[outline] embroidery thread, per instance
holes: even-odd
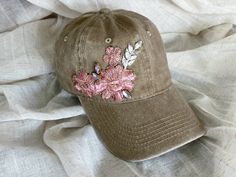
[[[128,45],[124,52],[124,54],[122,57],[122,48],[110,46],[105,49],[105,54],[102,59],[108,64],[105,69],[102,69],[99,63],[95,63],[94,69],[95,71],[90,74],[85,71],[80,71],[79,73],[72,76],[72,80],[75,88],[82,93],[87,96],[91,97],[100,94],[103,99],[111,99],[117,102],[120,102],[125,99],[131,99],[131,92],[134,87],[135,74],[132,69],[127,69],[127,67],[132,65],[137,58],[137,54],[139,53],[142,46],[142,41],[140,40],[133,45],[129,44]]]
[[[137,55],[139,52],[142,45],[142,41],[140,40],[141,41],[137,41],[133,47],[131,44],[128,44],[128,47],[125,49],[125,53],[122,59],[122,63],[124,67],[125,68],[126,68],[131,65],[133,64],[137,57]]]

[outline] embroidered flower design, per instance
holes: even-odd
[[[120,63],[122,57],[121,54],[122,50],[118,47],[114,47],[110,46],[111,47],[107,47],[105,51],[105,55],[103,57],[103,61],[107,63],[112,66],[114,66]]]
[[[94,83],[95,79],[91,74],[90,76],[87,72],[83,71],[80,71],[79,74],[75,75],[74,74],[72,78],[74,85],[74,86],[77,90],[82,92],[84,94],[90,97],[92,97],[94,95],[95,91],[95,87]]]
[[[125,99],[130,99],[131,95],[130,93],[133,89],[134,85],[133,80],[134,82],[135,76],[133,70],[126,68],[134,63],[137,57],[138,52],[142,45],[142,41],[137,41],[133,46],[129,44],[124,53],[123,57],[121,56],[122,50],[118,47],[113,47],[111,46],[106,48],[105,53],[103,57],[103,61],[105,61],[108,65],[103,71],[99,64],[100,63],[95,63],[95,68],[94,66],[95,71],[90,74],[84,71],[81,71],[77,74],[73,75],[72,80],[75,88],[79,91],[85,95],[91,97],[100,94],[103,99],[110,99],[119,102],[123,101]]]
[[[135,76],[132,70],[128,69],[124,69],[121,65],[117,65],[114,67],[109,67],[105,69],[105,70],[101,72],[101,80],[98,80],[95,84],[95,86],[97,93],[101,93],[103,99],[107,99],[112,98],[116,101],[122,101],[123,97],[123,92],[121,92],[125,90],[131,92],[132,90],[134,85],[132,81],[135,79]]]

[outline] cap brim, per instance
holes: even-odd
[[[132,102],[114,103],[109,103],[101,101],[96,101],[91,98],[80,96],[79,98],[99,138],[107,148],[110,151],[116,156],[127,161],[141,161],[155,157],[177,148],[198,138],[204,134],[204,130],[196,117],[188,105],[175,88],[172,85],[169,89],[162,93],[143,100],[137,100]]]

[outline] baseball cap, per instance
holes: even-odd
[[[140,161],[149,159],[163,154],[186,144],[204,135],[204,130],[201,124],[187,103],[172,83],[165,52],[159,31],[149,19],[135,12],[123,10],[110,10],[105,8],[98,11],[88,12],[73,20],[64,28],[56,43],[56,55],[55,60],[57,77],[60,84],[64,89],[78,97],[98,137],[107,149],[117,157],[127,161]]]

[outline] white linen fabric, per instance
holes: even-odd
[[[234,0],[227,4],[222,0],[215,1],[211,0],[195,0],[191,1],[181,0],[164,1],[160,0],[131,0],[127,1],[101,0],[52,0],[48,1],[36,0],[16,0],[0,1],[0,139],[0,177],[138,177],[232,177],[236,176],[236,35],[235,31],[236,17],[236,4]],[[108,152],[98,139],[85,114],[77,98],[61,89],[54,73],[54,43],[64,26],[71,19],[89,10],[97,10],[104,7],[115,9],[121,8],[138,12],[150,18],[157,26],[161,33],[166,48],[168,61],[174,84],[178,87],[203,124],[207,131],[205,136],[176,150],[151,160],[135,163],[129,163],[118,159]],[[57,14],[49,18],[44,18],[53,12]]]

